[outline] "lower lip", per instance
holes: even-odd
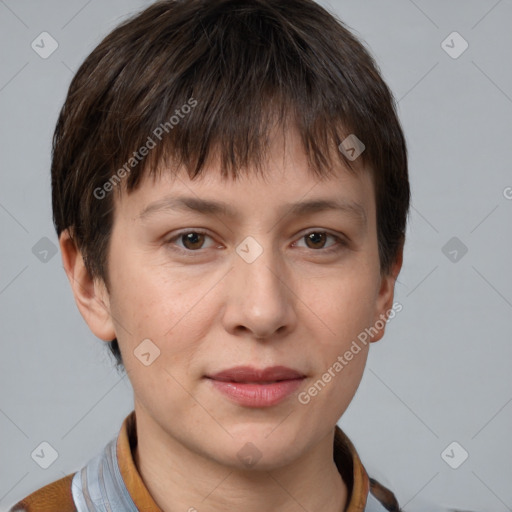
[[[251,407],[268,407],[278,404],[298,389],[304,380],[302,377],[295,379],[285,380],[277,382],[264,384],[220,381],[210,379],[214,387],[233,401],[241,405]]]

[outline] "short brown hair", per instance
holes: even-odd
[[[185,167],[191,178],[201,173],[212,154],[219,155],[223,176],[237,175],[252,165],[259,169],[272,126],[285,126],[289,120],[298,130],[312,170],[320,177],[332,173],[331,152],[351,133],[366,145],[360,161],[371,169],[376,193],[378,243],[381,272],[388,272],[403,244],[410,198],[406,146],[393,97],[370,54],[341,21],[311,0],[166,0],[157,2],[119,25],[90,53],[73,78],[53,135],[52,186],[53,221],[58,235],[68,227],[91,276],[101,278],[109,286],[106,257],[113,216],[114,199],[111,191],[134,190],[146,172],[155,173],[163,161]],[[109,346],[119,365],[123,364],[116,339]],[[356,168],[341,150],[334,152],[350,170]]]

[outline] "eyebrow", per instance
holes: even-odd
[[[144,220],[149,216],[157,212],[168,211],[193,211],[203,214],[216,215],[233,218],[239,215],[236,209],[226,203],[217,201],[203,199],[195,197],[181,196],[171,196],[159,200],[149,204],[142,210],[138,217],[139,220]],[[312,200],[294,203],[287,203],[282,206],[283,214],[290,214],[296,216],[303,216],[324,211],[339,211],[353,217],[364,225],[367,223],[366,211],[361,204],[353,201],[326,199],[315,199]]]

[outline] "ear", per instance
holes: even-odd
[[[380,340],[384,336],[386,321],[390,312],[393,308],[394,290],[395,283],[402,266],[403,260],[403,248],[404,244],[402,243],[399,248],[394,262],[390,270],[385,274],[381,274],[381,280],[376,305],[376,312],[370,335],[370,342],[375,342]]]
[[[63,266],[71,286],[75,301],[82,316],[92,332],[97,337],[105,341],[113,340],[116,336],[110,312],[109,294],[102,279],[98,278],[92,278],[86,268],[81,253],[76,246],[72,238],[69,230],[64,230],[59,237],[59,243],[61,251]]]

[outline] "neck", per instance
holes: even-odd
[[[133,455],[135,464],[151,496],[163,512],[187,511],[191,512],[237,510],[249,512],[273,511],[286,512],[309,510],[321,510],[325,512],[341,512],[346,509],[348,490],[337,469],[332,457],[334,430],[298,460],[278,469],[269,471],[241,470],[219,464],[190,451],[172,439],[162,445],[158,436],[146,436],[140,430],[139,441]],[[137,424],[138,429],[145,426]]]

